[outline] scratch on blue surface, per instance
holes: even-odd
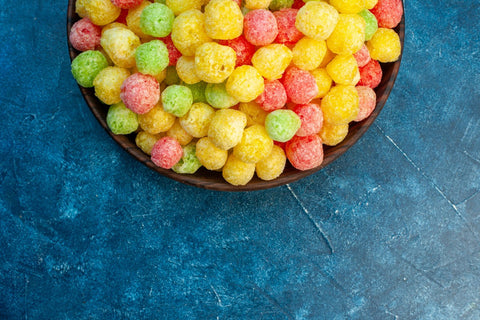
[[[278,301],[267,292],[262,289],[257,285],[254,282],[253,286],[254,290],[258,291],[261,294],[273,305],[285,315],[288,319],[293,320],[295,319],[294,316],[289,313]]]

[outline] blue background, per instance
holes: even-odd
[[[221,193],[187,186],[160,176],[133,159],[109,137],[91,114],[70,73],[65,27],[67,2],[58,0],[0,1],[0,113],[0,319],[414,319],[480,319],[480,36],[478,32],[479,0],[406,1],[406,41],[401,69],[389,100],[376,122],[355,146],[329,167],[299,182],[269,190],[249,193]]]

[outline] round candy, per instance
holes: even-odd
[[[159,84],[153,76],[136,73],[127,78],[122,84],[120,96],[127,108],[138,114],[143,114],[149,111],[158,103],[160,96],[160,91]]]
[[[116,6],[123,9],[128,9],[133,8],[141,4],[143,0],[111,0],[112,3]]]
[[[303,35],[295,26],[296,17],[298,12],[297,9],[286,8],[280,10],[273,13],[277,21],[278,30],[278,34],[275,40],[275,43],[286,44],[284,45],[290,46],[294,44],[301,39]]]
[[[325,122],[323,126],[319,135],[322,140],[323,144],[330,146],[334,146],[337,145],[344,140],[348,133],[349,128],[349,124],[341,124],[337,125],[331,124]]]
[[[193,103],[193,96],[191,91],[188,87],[180,85],[171,85],[166,87],[161,96],[164,109],[168,112],[178,117],[182,117],[188,112],[191,107]]]
[[[93,50],[99,46],[100,46],[101,31],[101,27],[95,25],[86,17],[78,21],[73,24],[70,33],[69,38],[70,42],[75,49],[81,51]]]
[[[196,172],[202,165],[198,158],[196,156],[196,147],[195,143],[191,143],[183,147],[183,155],[179,161],[172,167],[172,170],[177,173],[184,174],[192,174]]]
[[[113,22],[109,24],[102,27],[101,31],[101,35],[103,35],[104,32],[110,29],[117,28],[117,27],[124,28],[128,28],[126,24],[121,23],[117,22]]]
[[[195,61],[194,57],[184,56],[183,56],[178,59],[176,67],[177,73],[180,79],[186,83],[187,84],[194,84],[199,82],[202,80],[196,75],[195,68]]]
[[[84,4],[85,0],[76,0],[75,5],[75,12],[77,13],[79,17],[83,18],[87,16],[87,12],[86,12]]]
[[[193,9],[200,10],[202,6],[204,1],[202,0],[166,0],[166,4],[174,13],[177,16],[186,11],[189,10]]]
[[[226,89],[229,95],[241,102],[249,102],[255,100],[264,90],[264,80],[260,73],[253,67],[248,65],[244,65],[237,68],[232,72],[228,79],[226,83]]]
[[[156,37],[164,37],[170,34],[172,30],[173,23],[175,16],[172,10],[167,6],[163,4],[159,3],[152,3],[143,9],[140,19],[140,27],[143,33]]]
[[[205,29],[210,38],[221,40],[228,40],[237,38],[243,33],[243,14],[238,4],[230,0],[210,0],[208,4],[206,5],[204,10],[205,16]]]
[[[236,54],[234,50],[227,46],[223,46],[214,42],[208,42],[198,47],[195,54],[195,70],[198,77],[205,82],[214,83],[220,83],[227,79],[233,71],[235,67],[236,58]]]
[[[142,131],[137,134],[135,141],[136,145],[145,153],[151,156],[151,152],[155,143],[163,136],[159,135],[154,135],[144,131]]]
[[[325,68],[319,68],[315,69],[310,72],[312,74],[315,79],[318,89],[318,93],[316,97],[314,98],[323,98],[329,91],[332,85],[332,79]]]
[[[323,124],[323,114],[320,108],[317,104],[313,104],[302,105],[298,105],[294,107],[293,111],[300,117],[301,121],[301,125],[296,134],[298,136],[307,136],[319,133]]]
[[[357,122],[364,120],[371,115],[376,106],[376,93],[372,88],[364,86],[357,86],[356,89],[358,93],[359,99],[359,111],[357,117],[353,120]]]
[[[364,43],[365,39],[365,28],[366,24],[363,18],[356,14],[340,14],[337,25],[331,35],[327,40],[327,46],[333,53],[345,55],[348,54],[353,54],[360,50]]]
[[[270,44],[274,41],[278,34],[278,28],[276,19],[272,12],[264,9],[259,9],[250,11],[245,15],[244,20],[244,35],[247,41],[256,46],[262,46]]]
[[[292,50],[293,57],[292,61],[294,65],[301,69],[306,70],[311,70],[316,69],[320,65],[324,58],[327,50],[326,41],[319,41],[308,37],[304,37],[296,43]]]
[[[371,39],[371,38],[378,28],[378,23],[376,17],[369,10],[365,9],[358,13],[358,15],[359,15],[364,19],[366,24],[365,29],[365,41],[367,41]]]
[[[286,162],[286,157],[285,153],[281,147],[274,145],[269,155],[265,157],[256,163],[256,167],[255,170],[258,177],[263,180],[272,180],[280,176],[280,175],[284,170]]]
[[[85,11],[86,15],[91,21],[93,23],[98,26],[103,26],[115,21],[121,13],[121,9],[112,4],[111,0],[83,0],[83,7]]]
[[[174,21],[171,36],[171,38],[175,46],[183,55],[190,56],[194,56],[197,48],[203,44],[211,41],[211,38],[207,34],[205,30],[205,16],[201,11],[193,9],[184,12],[178,16]]]
[[[218,109],[222,109],[229,108],[237,104],[239,101],[230,95],[227,91],[224,83],[217,84],[207,84],[205,91],[205,97],[208,103],[213,107]]]
[[[228,158],[224,166],[222,171],[222,175],[227,182],[231,184],[236,186],[241,185],[245,185],[252,179],[255,172],[255,164],[250,163],[246,163],[238,159],[232,154]]]
[[[367,46],[370,52],[371,58],[379,61],[380,62],[385,63],[397,61],[401,53],[401,44],[399,36],[394,30],[385,28],[379,28],[375,33],[371,39],[367,42]]]
[[[341,13],[347,13],[354,14],[359,12],[365,8],[365,0],[330,0],[329,3],[333,6]]]
[[[256,163],[270,154],[273,146],[273,140],[269,136],[264,126],[260,125],[252,125],[244,130],[243,135],[241,140],[233,149],[233,155],[238,159],[244,162],[249,163]]]
[[[354,86],[337,85],[331,89],[329,93],[321,100],[321,108],[324,117],[324,121],[333,124],[347,124],[352,121],[357,117],[359,110],[359,99],[357,91]]]
[[[252,64],[259,72],[263,77],[269,80],[273,80],[281,78],[283,73],[290,63],[292,59],[292,52],[285,45],[279,44],[271,44],[264,47],[259,48],[255,53],[252,58]]]
[[[351,85],[356,85],[360,79],[360,75],[359,70],[356,59],[353,55],[338,55],[327,65],[326,69],[328,73],[336,84]]]
[[[269,135],[273,140],[281,142],[285,142],[290,140],[297,132],[301,125],[301,120],[299,116],[291,110],[281,109],[279,110],[275,110],[268,114],[265,120],[265,127]]]
[[[130,76],[130,72],[126,69],[118,67],[110,67],[110,66],[101,70],[95,78],[93,83],[95,90],[95,94],[99,100],[108,105],[115,104],[121,102],[120,94],[121,90],[121,86],[124,80],[125,80]]]
[[[373,89],[377,87],[380,83],[382,79],[383,72],[380,65],[378,61],[371,59],[365,66],[359,69],[360,75],[360,80],[357,84],[360,86],[367,86]]]
[[[269,6],[270,10],[275,11],[283,9],[292,7],[294,0],[272,0]]]
[[[239,104],[239,108],[238,110],[242,112],[246,115],[247,119],[247,127],[257,124],[261,125],[263,126],[265,122],[266,116],[269,114],[264,110],[262,109],[258,103],[254,102],[248,102],[246,103],[241,103]]]
[[[228,157],[228,151],[219,148],[212,142],[210,138],[204,137],[197,141],[196,148],[196,155],[200,162],[206,169],[211,170],[218,170],[222,168],[226,162]]]
[[[373,8],[378,2],[378,0],[365,0],[365,8],[369,10]]]
[[[169,66],[175,66],[178,60],[182,55],[182,54],[176,47],[173,42],[171,38],[171,35],[167,36],[160,39],[161,40],[165,43],[169,53]]]
[[[278,80],[274,80],[272,81],[266,80],[264,86],[264,91],[255,101],[260,105],[262,109],[268,112],[279,109],[283,108],[287,101],[287,97],[285,89],[282,83]]]
[[[231,47],[236,53],[236,67],[244,65],[247,65],[251,64],[251,60],[256,50],[255,46],[248,42],[243,35],[239,37],[231,40],[219,40],[219,44]]]
[[[288,97],[293,103],[300,104],[307,104],[314,98],[318,95],[318,89],[315,78],[307,71],[295,67],[291,67],[286,71],[282,81],[284,86]]]
[[[292,5],[291,7],[295,9],[299,9],[303,7],[305,4],[306,3],[302,0],[294,0]]]
[[[128,13],[125,19],[128,27],[129,29],[141,38],[144,39],[153,40],[152,36],[146,34],[142,31],[141,26],[141,15],[143,11],[147,6],[151,5],[151,1],[144,0],[141,4],[128,10]]]
[[[401,0],[378,0],[378,3],[370,10],[374,14],[378,21],[378,26],[384,28],[395,28],[400,22],[402,18],[403,12],[403,6]]]
[[[89,50],[81,53],[72,61],[71,66],[71,71],[73,76],[79,85],[86,88],[93,87],[93,81],[100,71],[107,67],[108,67],[108,62],[104,55],[98,51]]]
[[[193,137],[185,131],[185,130],[181,125],[178,117],[175,121],[174,125],[167,131],[167,136],[171,137],[178,141],[182,146],[189,144],[193,139]]]
[[[366,45],[363,45],[361,49],[356,53],[354,54],[354,58],[356,59],[358,67],[362,67],[366,65],[371,59],[370,54]]]
[[[209,127],[212,120],[215,114],[215,110],[210,106],[204,103],[194,103],[190,109],[188,113],[179,120],[181,125],[185,130],[188,133],[195,138],[199,138],[207,136]]]
[[[264,9],[268,8],[272,0],[245,0],[244,2],[244,6],[248,9],[252,10],[255,9]]]
[[[152,41],[142,44],[138,46],[135,52],[135,56],[136,66],[139,72],[145,74],[149,74],[154,76],[159,74],[167,67],[169,63],[169,59],[168,50],[166,46],[162,41],[158,40],[152,40]]]
[[[320,41],[328,39],[336,27],[339,17],[337,10],[333,6],[321,1],[309,1],[298,11],[295,25],[300,32],[309,37]]]
[[[135,50],[141,43],[139,37],[129,29],[121,27],[118,27],[110,29],[103,32],[101,39],[101,45],[102,47],[114,63],[116,65],[123,68],[131,68],[135,66]]]
[[[150,111],[144,114],[140,114],[138,118],[140,126],[143,130],[151,134],[156,134],[168,131],[173,125],[175,121],[175,116],[165,111],[161,104],[159,103],[150,110]]]
[[[240,111],[231,109],[221,109],[216,111],[215,115],[210,124],[208,136],[216,146],[224,150],[232,148],[240,142],[247,122],[246,115]]]
[[[154,164],[162,168],[166,169],[170,169],[182,158],[183,154],[183,150],[181,146],[178,141],[171,137],[163,137],[156,142],[152,149],[151,155],[151,159]]]
[[[315,168],[321,165],[324,156],[323,149],[322,141],[318,135],[314,134],[309,136],[303,137],[297,136],[293,137],[290,141],[288,141],[285,148],[287,157],[292,166],[299,170],[307,170]]]
[[[207,83],[201,81],[194,84],[183,84],[191,90],[194,104],[195,103],[200,102],[207,102],[205,94]]]
[[[126,108],[124,104],[120,102],[109,107],[106,119],[107,124],[111,131],[115,134],[119,134],[124,135],[129,134],[137,130],[138,126],[138,122],[137,115],[127,108]]]

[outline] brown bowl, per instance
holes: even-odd
[[[220,172],[209,171],[202,167],[194,175],[178,174],[173,171],[160,168],[153,164],[149,156],[140,150],[135,143],[135,135],[115,135],[109,129],[106,122],[108,107],[97,99],[92,88],[79,87],[88,106],[101,125],[119,145],[134,157],[148,167],[167,177],[180,182],[202,188],[223,191],[249,191],[266,189],[288,184],[310,175],[318,171],[334,161],[358,141],[361,136],[365,133],[375,120],[384,106],[393,87],[398,73],[402,55],[399,60],[393,63],[382,64],[383,76],[381,83],[375,90],[377,95],[377,102],[375,110],[367,119],[357,123],[351,122],[347,137],[339,145],[332,147],[324,146],[324,160],[320,167],[305,171],[300,171],[292,167],[288,162],[283,173],[277,179],[270,181],[264,181],[255,176],[246,186],[232,186],[224,180]],[[69,35],[73,23],[80,19],[75,12],[75,0],[69,0],[67,15],[67,35]],[[403,52],[405,29],[404,16],[401,22],[394,30],[399,34]],[[68,41],[69,53],[72,60],[79,54]]]

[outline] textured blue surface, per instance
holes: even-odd
[[[0,319],[400,319],[480,319],[480,35],[478,27],[479,0],[406,1],[406,40],[402,66],[394,89],[378,120],[354,147],[328,168],[296,183],[266,191],[247,193],[218,193],[179,184],[150,171],[122,150],[105,132],[91,114],[71,76],[66,41],[66,1],[0,1],[0,67],[1,128],[0,133]]]

